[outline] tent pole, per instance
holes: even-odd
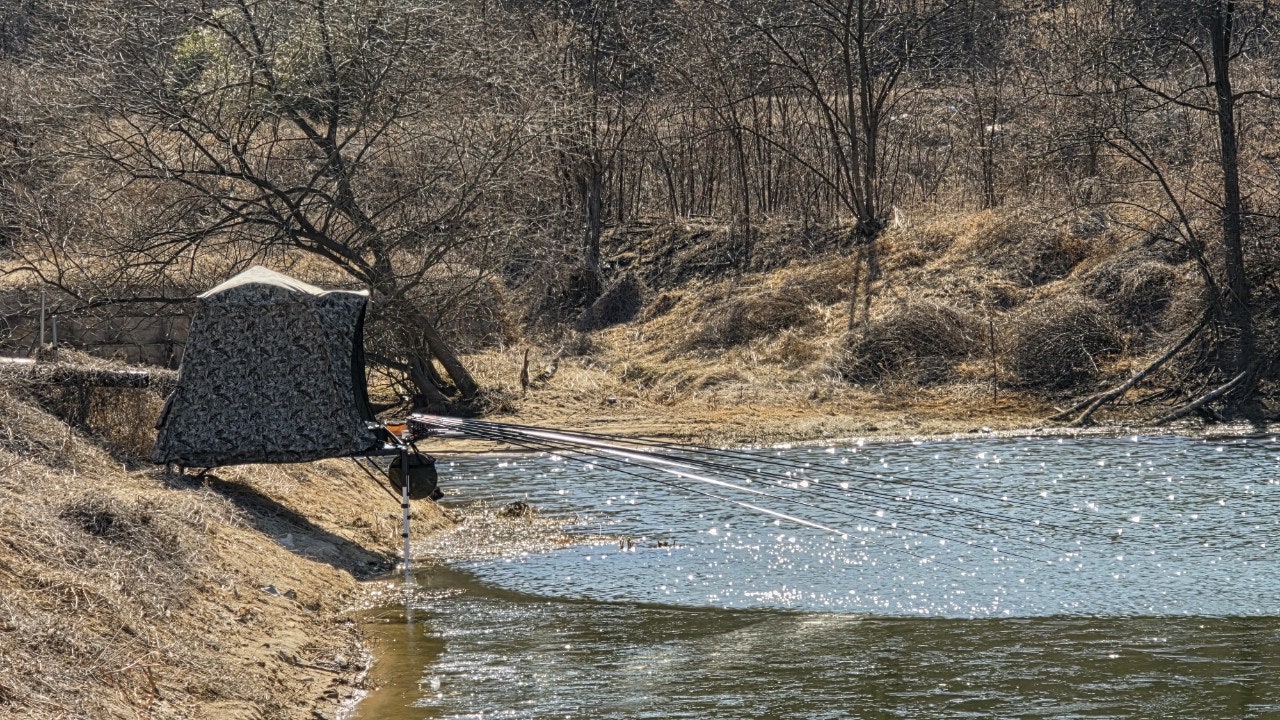
[[[411,578],[410,545],[410,477],[409,456],[406,446],[400,446],[400,470],[402,490],[402,511],[403,567],[404,579],[407,586]]]

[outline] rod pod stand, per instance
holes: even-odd
[[[410,529],[410,489],[409,454],[406,446],[402,445],[400,449],[400,464],[401,470],[400,475],[402,495],[401,507],[402,511],[402,532],[403,550],[402,569],[406,587],[411,583],[411,552]]]

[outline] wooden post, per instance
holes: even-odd
[[[997,402],[998,396],[998,371],[996,358],[994,334],[994,317],[990,310],[988,310],[988,349],[991,371],[991,383],[992,401],[993,405]]]

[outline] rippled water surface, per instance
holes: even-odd
[[[552,456],[484,457],[441,466],[450,502],[525,500],[544,514],[572,516],[578,533],[617,540],[495,559],[457,561],[420,573],[421,591],[409,613],[387,611],[375,624],[385,688],[362,705],[360,718],[519,717],[1280,717],[1280,578],[1273,545],[1280,513],[1280,444],[1271,438],[1215,441],[1164,438],[992,439],[759,450],[762,463],[785,462],[793,474],[757,486],[779,497],[753,497],[752,503],[810,519],[823,528],[802,526],[677,488]],[[821,467],[856,469],[865,480],[825,476]]]

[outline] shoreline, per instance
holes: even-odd
[[[0,543],[0,588],[10,599],[10,614],[0,618],[16,629],[0,636],[0,682],[0,717],[65,718],[59,708],[79,707],[93,717],[208,718],[212,720],[310,720],[354,717],[378,684],[377,665],[386,652],[360,623],[359,614],[384,604],[398,589],[385,575],[399,557],[399,500],[347,461],[231,467],[200,475],[169,476],[150,465],[129,467],[106,450],[108,439],[77,431],[33,403],[13,399],[9,432],[23,444],[0,449],[0,490],[7,494],[11,512],[0,514],[0,536],[18,540],[17,546]],[[1164,429],[1114,423],[1081,430],[1044,423],[1046,404],[1013,397],[986,409],[932,397],[921,403],[877,402],[724,404],[699,401],[664,405],[636,399],[625,409],[559,388],[545,388],[490,420],[700,444],[750,446],[1018,437],[1101,437],[1134,434],[1235,437],[1257,434],[1247,427],[1183,425]],[[418,501],[412,507],[414,541],[452,553],[505,539],[505,553],[565,542],[554,525],[523,535],[493,519],[497,507],[469,510]],[[508,449],[493,444],[447,438],[419,445],[446,462],[450,456],[471,458]],[[84,651],[71,652],[40,640],[45,627],[58,627]],[[114,652],[121,665],[96,674],[84,663]],[[123,404],[129,422],[150,411]],[[123,639],[109,629],[129,626],[135,634]],[[38,666],[53,670],[40,678],[23,669]],[[36,526],[56,531],[55,535],[32,534]],[[151,582],[163,570],[172,580]]]
[[[939,432],[911,435],[881,434],[843,438],[800,437],[759,446],[767,447],[804,446],[863,442],[872,443],[900,443],[916,441],[961,441],[991,438],[1039,437],[1044,438],[1113,438],[1135,435],[1147,437],[1176,437],[1208,439],[1266,437],[1280,430],[1273,423],[1261,431],[1247,426],[1201,427],[1179,426],[1159,428],[1119,425],[1096,426],[1088,428],[1047,427],[993,430]],[[359,720],[377,716],[360,713],[377,713],[383,704],[396,700],[385,693],[405,693],[408,685],[378,671],[380,663],[385,670],[388,657],[404,656],[404,646],[395,640],[388,642],[389,633],[380,633],[377,629],[381,624],[367,618],[359,621],[363,641],[371,659],[366,675],[370,682],[362,688],[364,697],[351,703],[340,720]],[[495,449],[494,444],[450,438],[447,443],[429,448],[444,457],[451,453],[464,454],[473,459],[481,455],[506,456],[543,452],[536,450]],[[439,554],[418,559],[420,569],[447,568],[451,558]],[[445,533],[467,531],[464,524],[432,531],[433,538]],[[395,615],[401,606],[387,604],[373,611]],[[573,536],[575,544],[591,544],[591,536]],[[530,549],[522,545],[505,549],[508,554]],[[371,698],[379,699],[372,711],[364,704]],[[447,477],[442,477],[442,486],[447,488]]]

